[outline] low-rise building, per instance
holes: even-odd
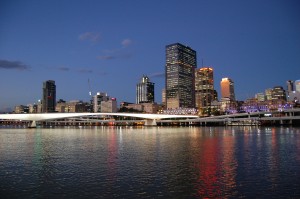
[[[112,98],[107,101],[102,101],[101,104],[101,112],[108,113],[112,113],[117,112],[117,103],[116,98]]]
[[[57,103],[56,108],[56,112],[65,113],[74,113],[87,112],[88,110],[88,108],[87,103],[77,100],[75,100],[67,102],[63,101],[64,100],[59,100]]]
[[[18,105],[16,106],[15,107],[14,111],[16,114],[29,113],[29,107],[27,106],[22,105]]]
[[[227,114],[232,113],[236,113],[237,111],[237,105],[236,101],[226,97],[225,98],[221,98],[220,105],[220,110],[221,114],[223,113]]]
[[[156,114],[158,111],[159,107],[160,106],[155,103],[142,103],[143,107],[143,112],[147,113],[151,113]]]
[[[38,113],[38,105],[36,104],[30,104],[28,105],[29,111],[29,113]]]

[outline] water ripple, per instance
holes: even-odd
[[[300,192],[298,188],[300,183],[300,128],[238,128],[211,127],[165,128],[106,128],[102,128],[62,129],[0,129],[0,186],[1,198],[126,198],[275,198],[279,197],[290,198],[300,198]]]

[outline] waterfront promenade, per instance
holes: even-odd
[[[143,121],[143,125],[150,126],[155,126],[157,125],[156,121],[159,121],[163,119],[178,119],[196,118],[199,116],[193,115],[177,115],[155,114],[128,113],[39,113],[35,114],[0,114],[0,120],[5,123],[10,122],[21,122],[19,121],[31,122],[30,127],[36,127],[36,122],[51,122],[58,123],[63,121],[65,123],[80,123],[84,125],[88,124],[97,123],[117,122],[115,117],[123,119],[119,122],[132,122],[134,117],[139,123]]]
[[[193,126],[220,125],[235,125],[239,126],[256,125],[300,125],[300,108],[291,109],[280,111],[264,112],[241,113],[206,117],[199,117],[195,115],[176,115],[154,114],[130,113],[60,113],[26,114],[0,114],[0,124],[5,125],[20,123],[25,123],[34,128],[38,122],[39,123],[48,126],[84,126],[107,125],[134,125],[157,126],[155,125],[164,126],[170,126],[174,125],[179,126]]]
[[[182,123],[187,122],[190,124],[196,124],[201,126],[210,125],[239,125],[243,126],[248,125],[300,125],[300,108],[294,108],[296,109],[291,109],[279,111],[265,112],[260,112],[242,113],[222,115],[218,116],[204,117],[195,119],[179,120],[178,122]],[[163,123],[166,122],[172,122],[170,121],[163,121]]]

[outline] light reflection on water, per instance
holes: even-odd
[[[23,197],[42,198],[76,198],[80,197],[99,198],[221,198],[255,198],[300,197],[300,128],[272,128],[234,127],[230,128],[222,127],[193,127],[175,128],[155,127],[151,128],[115,127],[96,127],[94,128],[31,129],[0,129],[0,188],[1,198]]]

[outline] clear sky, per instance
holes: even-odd
[[[35,0],[0,0],[0,111],[16,105],[34,103],[42,97],[42,83],[47,80],[55,80],[57,87],[57,99],[89,101],[89,79],[92,92],[107,92],[109,96],[117,98],[118,104],[122,101],[135,102],[135,88],[143,74],[147,75],[155,85],[155,97],[157,102],[161,103],[161,91],[164,87],[165,45],[179,42],[196,50],[198,66],[210,66],[214,68],[215,89],[220,93],[220,82],[222,77],[230,77],[235,83],[236,99],[241,100],[252,97],[257,93],[278,85],[286,88],[286,81],[300,79],[300,0],[253,0],[249,1],[231,0],[189,0],[185,1],[167,0],[153,0],[149,1],[137,0],[120,1],[88,0]]]

